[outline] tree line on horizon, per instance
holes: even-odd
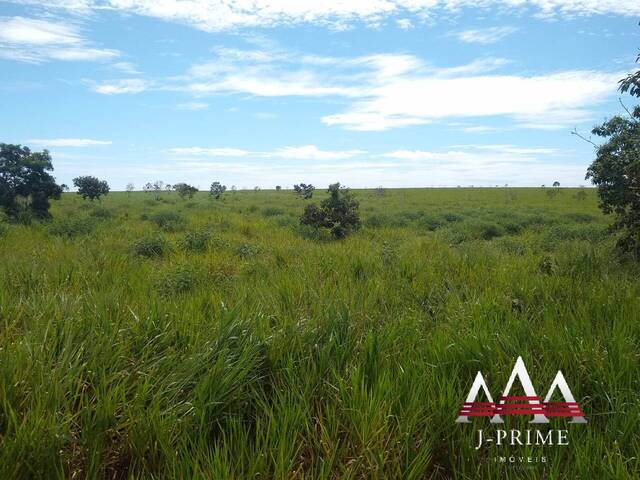
[[[591,134],[603,139],[603,143],[598,144],[574,131],[573,133],[594,146],[596,157],[587,170],[586,177],[598,188],[599,206],[604,213],[614,215],[613,227],[622,234],[618,242],[618,247],[640,258],[640,104],[629,110],[621,101],[627,115],[617,115],[594,127]],[[69,190],[65,184],[58,185],[51,173],[54,169],[50,151],[34,152],[29,147],[16,144],[0,143],[0,207],[4,215],[11,221],[18,222],[34,219],[45,220],[49,218],[50,201],[59,199],[63,191]],[[359,227],[358,202],[349,190],[337,183],[328,186],[329,197],[318,205],[310,204],[306,206],[299,222],[312,227],[328,229],[335,238],[342,238]],[[82,199],[96,200],[108,194],[110,190],[108,183],[93,176],[87,175],[74,178],[73,183]],[[176,191],[182,199],[193,198],[198,188],[183,182],[172,185],[157,181],[143,185],[143,192],[155,192],[157,197],[161,191]],[[633,97],[640,98],[640,68],[620,80],[618,90],[622,93],[628,93]],[[304,199],[312,199],[315,188],[312,184],[299,183],[293,186],[294,193]],[[216,180],[210,185],[209,193],[213,199],[221,199],[228,188]],[[125,187],[128,193],[135,191],[135,186],[131,182]],[[553,185],[557,193],[560,185],[557,181]],[[635,61],[640,64],[640,54]],[[254,191],[259,191],[260,187],[254,187]],[[278,184],[276,191],[282,190]]]

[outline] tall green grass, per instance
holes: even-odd
[[[472,479],[481,478],[572,479],[639,478],[640,376],[640,290],[637,265],[616,255],[593,191],[581,202],[570,189],[551,199],[540,189],[441,189],[417,190],[356,191],[362,207],[363,229],[343,241],[329,241],[300,230],[297,221],[306,203],[288,191],[230,192],[217,202],[202,193],[185,202],[174,193],[164,193],[158,202],[150,194],[111,194],[97,206],[68,193],[53,206],[51,224],[15,225],[3,223],[0,239],[0,478],[208,478],[212,479],[285,478]],[[589,419],[586,427],[557,420],[552,425],[569,429],[570,447],[475,448],[476,428],[487,428],[486,418],[465,426],[453,422],[478,369],[484,372],[494,395],[499,395],[518,355],[523,356],[539,394],[544,393],[560,368]],[[491,458],[511,454],[547,455],[548,463],[525,467],[499,465]]]

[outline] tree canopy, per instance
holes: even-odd
[[[105,181],[92,176],[81,176],[73,179],[73,184],[77,187],[78,191],[77,193],[85,199],[89,198],[92,201],[108,194],[110,189],[108,183]]]
[[[0,143],[0,205],[8,216],[15,217],[19,215],[22,210],[41,218],[49,217],[50,199],[59,199],[62,191],[60,186],[56,184],[55,178],[47,172],[53,171],[52,159],[48,151],[32,152],[27,146]]]

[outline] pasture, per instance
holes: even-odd
[[[554,196],[539,188],[356,190],[363,228],[343,240],[333,240],[297,224],[306,202],[289,191],[227,192],[219,201],[202,192],[187,201],[173,193],[113,193],[93,204],[69,192],[51,206],[52,221],[27,225],[0,223],[0,478],[360,479],[635,478],[640,477],[640,289],[638,265],[618,255],[593,190],[562,189]],[[523,357],[538,393],[544,394],[558,369],[562,370],[589,423],[569,426],[565,419],[553,420],[554,428],[568,428],[571,447],[503,447],[499,454],[546,455],[546,464],[504,465],[491,460],[499,450],[493,445],[475,451],[477,428],[490,428],[485,417],[463,426],[454,422],[478,369],[484,373],[495,396],[500,393],[518,355]],[[511,424],[526,428],[526,422],[514,419]],[[327,194],[318,190],[311,203]]]

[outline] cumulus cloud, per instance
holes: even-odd
[[[76,61],[99,61],[109,60],[119,56],[118,50],[98,48],[94,47],[82,35],[78,27],[68,22],[63,23],[50,20],[20,17],[15,17],[0,17],[0,58],[3,58],[32,63],[39,63],[51,60]]]

